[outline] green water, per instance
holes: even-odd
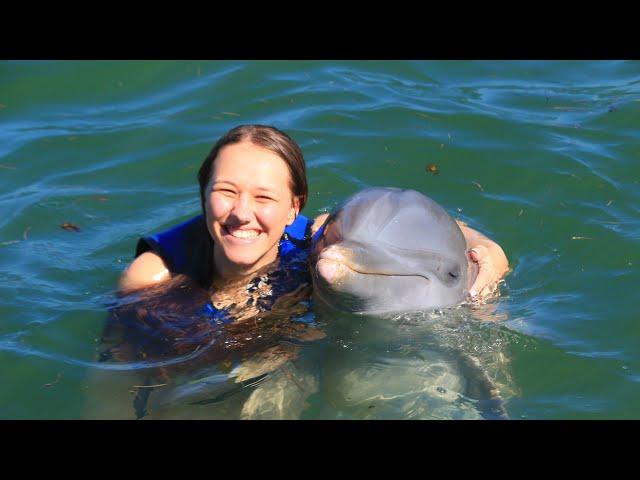
[[[511,419],[605,419],[640,418],[640,325],[635,291],[640,283],[638,249],[640,234],[640,62],[618,61],[576,62],[383,62],[377,61],[323,62],[5,62],[0,64],[0,339],[0,419],[86,418],[87,404],[97,402],[89,380],[100,368],[96,355],[97,342],[119,274],[132,257],[137,237],[185,220],[199,212],[196,171],[218,136],[239,123],[270,123],[288,132],[302,147],[307,162],[310,194],[304,213],[313,217],[364,187],[378,185],[413,188],[431,196],[455,216],[500,242],[513,268],[489,317],[501,320],[479,328],[509,351],[509,373],[516,392],[506,400]],[[320,367],[327,384],[309,399],[301,418],[372,418],[372,408],[343,415],[335,398],[342,380],[331,380],[348,362],[333,354]],[[323,344],[328,351],[359,352],[358,337],[346,344]],[[59,228],[66,221],[78,225],[79,233]],[[431,162],[439,166],[438,176],[425,171]],[[412,418],[398,410],[397,418]]]

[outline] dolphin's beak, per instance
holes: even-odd
[[[317,258],[316,267],[317,273],[329,284],[334,284],[342,278],[343,278],[347,271],[346,263],[348,263],[348,259],[345,252],[339,247],[335,246],[331,246],[321,251]]]
[[[319,275],[323,280],[329,284],[334,284],[338,279],[344,275],[344,266],[336,261],[329,259],[319,259],[316,265],[316,268]]]

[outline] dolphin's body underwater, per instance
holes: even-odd
[[[372,188],[361,191],[349,198],[330,215],[318,236],[311,260],[315,294],[319,298],[343,311],[372,314],[429,310],[457,305],[464,300],[477,273],[475,266],[468,261],[466,241],[458,225],[440,205],[419,192],[394,188]]]

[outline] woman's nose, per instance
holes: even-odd
[[[242,222],[245,223],[250,221],[252,216],[252,209],[250,199],[246,196],[241,195],[237,199],[234,205],[232,212],[237,219]]]

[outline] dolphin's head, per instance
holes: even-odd
[[[315,292],[317,297],[333,307],[346,311],[372,314],[434,309],[456,305],[465,298],[470,282],[475,276],[466,254],[466,242],[458,225],[437,203],[416,191],[391,188],[372,188],[357,193],[348,199],[330,215],[316,238],[311,258]]]

